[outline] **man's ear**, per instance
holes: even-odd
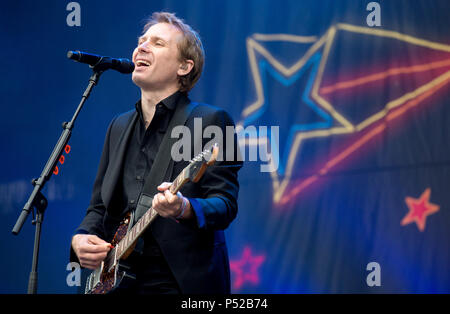
[[[184,76],[190,73],[194,66],[194,62],[191,60],[186,60],[182,63],[181,63],[179,68],[177,72],[178,75],[180,76]]]

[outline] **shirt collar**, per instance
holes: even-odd
[[[160,105],[164,105],[165,108],[174,111],[178,102],[182,95],[186,94],[185,93],[180,91],[178,91],[164,99],[157,104],[157,106]],[[141,118],[143,118],[143,115],[141,105],[141,100],[139,100],[135,105],[135,107]]]

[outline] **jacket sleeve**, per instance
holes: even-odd
[[[105,236],[104,231],[102,227],[103,223],[102,223],[106,210],[105,206],[102,199],[101,193],[101,189],[106,171],[109,163],[110,141],[111,131],[113,127],[116,118],[110,124],[107,131],[101,156],[95,181],[94,182],[92,194],[91,199],[84,218],[77,231],[81,230],[86,231],[90,234],[94,234],[102,238]]]
[[[109,151],[111,130],[115,119],[114,119],[109,126],[105,139],[96,177],[94,184],[90,203],[87,209],[86,214],[79,227],[75,230],[74,234],[92,234],[104,239],[105,236],[103,228],[103,218],[106,211],[105,205],[103,203],[101,195],[101,188],[106,170],[109,162]],[[71,246],[70,255],[70,261],[79,261]]]
[[[237,201],[239,188],[238,177],[238,171],[243,165],[236,136],[234,123],[231,117],[224,110],[218,110],[202,118],[204,125],[202,125],[203,130],[209,126],[216,126],[221,129],[223,137],[218,139],[220,151],[219,158],[212,166],[208,167],[198,184],[201,190],[200,197],[194,198],[189,198],[190,203],[196,217],[198,227],[204,229],[223,230],[227,228],[237,215],[238,207]],[[203,148],[208,143],[214,142],[215,137],[205,139],[202,135],[202,140]]]

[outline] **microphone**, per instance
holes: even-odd
[[[106,56],[101,56],[84,52],[78,51],[68,51],[67,56],[70,59],[83,63],[88,64],[92,67],[95,67],[100,70],[103,71],[110,69],[113,69],[121,73],[126,74],[132,73],[135,67],[133,62],[128,59],[122,58],[114,58]]]

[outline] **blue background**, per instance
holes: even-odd
[[[118,1],[78,1],[81,7],[81,27],[69,27],[66,23],[68,1],[18,1],[3,2],[0,13],[0,100],[0,136],[2,151],[0,157],[0,248],[2,255],[0,266],[0,293],[25,293],[31,264],[34,230],[29,218],[18,236],[12,236],[11,230],[31,190],[30,179],[38,176],[61,132],[61,122],[70,120],[90,77],[90,68],[66,59],[67,50],[79,50],[105,55],[130,58],[146,18],[154,11],[173,11],[200,33],[206,53],[206,63],[202,77],[190,95],[192,100],[213,104],[227,110],[237,122],[258,126],[280,125],[280,177],[284,176],[285,162],[295,132],[336,126],[337,122],[329,117],[309,95],[323,49],[300,72],[284,78],[261,54],[256,56],[262,79],[265,99],[263,109],[249,116],[242,114],[257,98],[246,41],[259,38],[254,34],[284,34],[321,37],[333,26],[344,23],[366,28],[367,1],[272,1],[264,0]],[[282,205],[273,200],[274,190],[270,174],[259,172],[260,162],[247,162],[240,175],[239,215],[226,232],[232,269],[233,293],[395,293],[450,292],[449,177],[450,173],[449,90],[448,82],[395,121],[381,120],[384,131],[301,193],[295,193],[287,203]],[[106,129],[112,117],[118,113],[130,110],[139,97],[139,90],[127,76],[111,70],[102,76],[78,118],[70,143],[72,150],[44,190],[49,202],[43,227],[39,265],[39,293],[77,293],[77,288],[66,285],[70,236],[82,219],[88,204]],[[450,52],[422,47],[386,38],[340,31],[332,47],[323,80],[323,86],[380,71],[450,59]],[[449,1],[380,1],[382,29],[450,46]],[[358,87],[327,97],[353,124],[380,110],[390,99],[406,93],[450,70],[448,66],[382,80],[370,88]],[[301,180],[312,175],[318,166],[358,139],[361,134],[357,133],[316,139],[306,142],[294,164],[292,180]],[[400,222],[408,213],[405,197],[418,199],[427,188],[431,189],[430,202],[441,207],[438,212],[427,217],[425,230],[420,231],[415,223],[402,226]],[[311,46],[279,41],[260,41],[280,63],[291,65]],[[366,264],[376,261],[381,267],[381,287],[368,287]],[[245,251],[254,258],[245,260]],[[294,190],[294,183],[286,191]]]

